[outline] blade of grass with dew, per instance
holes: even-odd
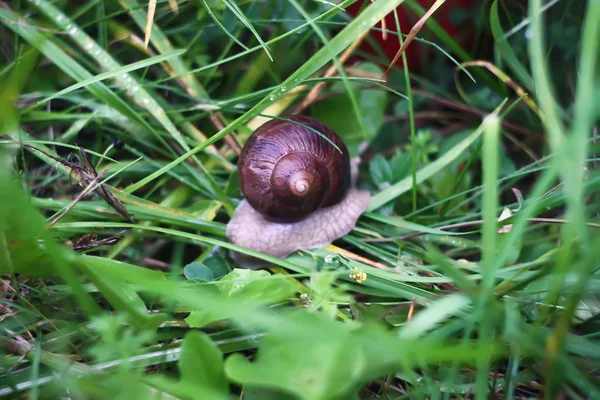
[[[185,50],[179,50],[172,53],[153,57],[104,72],[87,79],[82,80],[39,101],[34,105],[29,107],[32,108],[44,105],[51,100],[65,95],[73,91],[104,80],[116,78],[119,74],[123,74],[157,64],[172,58],[176,58],[185,53]]]
[[[256,46],[247,50],[206,65],[189,71],[188,74],[196,74],[216,67],[237,59],[262,49],[262,46]],[[278,42],[296,34],[309,27],[309,22],[306,22],[293,29],[270,40],[265,44],[272,44]],[[338,7],[334,7],[316,16],[310,21],[319,21],[330,18],[331,18],[340,11]],[[153,85],[158,85],[171,80],[180,78],[182,76],[173,76],[161,79],[154,82]],[[343,0],[343,2],[338,5],[343,8],[351,4],[356,0]],[[295,82],[300,86],[300,81],[304,81],[305,78]],[[348,40],[346,46],[350,44],[353,40]],[[355,35],[354,40],[361,35]],[[336,52],[338,53],[342,51],[341,50]],[[312,73],[307,76],[308,78]],[[367,22],[366,18],[364,22]]]
[[[366,129],[362,115],[363,114],[358,103],[355,92],[348,81],[345,71],[339,60],[335,55],[331,55],[332,60],[338,70],[343,84],[351,102],[354,114],[358,122],[364,138],[366,140],[369,136]],[[329,44],[327,39],[322,31],[315,22],[311,20],[310,16],[306,12],[295,0],[289,0],[300,14],[305,18],[322,42],[326,49],[329,45]]]
[[[119,67],[119,63],[82,30],[65,14],[45,0],[40,0],[35,4],[46,16],[52,20],[63,30],[69,33],[71,38],[82,50],[86,51],[104,68],[110,71]],[[114,79],[127,91],[127,93],[152,115],[171,135],[183,149],[189,152],[190,148],[179,131],[156,100],[149,94],[131,74],[124,73]],[[186,164],[187,168],[197,180],[220,200],[229,214],[233,215],[233,205],[214,180],[197,157],[190,155],[203,174],[198,173],[195,169]]]
[[[0,8],[0,22],[2,22],[10,29],[21,36],[28,42],[56,64],[60,68],[73,79],[77,81],[91,78],[93,75],[76,62],[54,43],[37,31],[28,27],[33,25],[29,21],[24,19],[5,8]],[[115,110],[134,121],[145,127],[148,131],[152,131],[152,127],[145,122],[143,118],[113,92],[101,83],[96,83],[85,88]]]
[[[332,56],[340,52],[369,28],[369,21],[378,21],[394,9],[405,0],[398,0],[390,1],[378,0],[373,3],[357,18],[350,23],[336,36],[330,41],[328,46],[320,50],[285,80],[280,86],[273,90],[269,96],[264,98],[251,109],[225,127],[202,144],[196,147],[164,167],[128,188],[128,192],[134,191],[162,175],[169,169],[182,162],[188,157],[201,151],[207,146],[219,140],[234,130],[237,126],[246,122],[258,114],[284,94],[286,90],[288,91],[299,85],[301,81],[307,78],[330,61]],[[281,88],[285,88],[282,93]]]
[[[193,74],[191,74],[186,66],[180,58],[173,58],[166,61],[172,70],[167,71],[173,76],[177,76],[185,90],[193,97],[209,98],[208,94],[206,90],[198,81]],[[152,35],[149,42],[162,54],[168,54],[176,50],[159,26],[154,26]],[[127,11],[136,24],[140,29],[144,28],[146,17],[145,13],[141,10],[137,0],[121,0],[120,5],[129,7]],[[206,135],[195,126],[188,123],[183,123],[182,128],[198,141],[202,141],[206,140]],[[177,114],[171,114],[176,123],[180,123],[184,118]],[[209,146],[207,149],[215,155],[220,156],[215,146]]]

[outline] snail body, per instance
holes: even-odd
[[[234,244],[282,259],[297,250],[323,247],[351,231],[366,208],[370,195],[368,191],[358,190],[355,186],[358,170],[358,159],[351,159],[347,147],[339,136],[325,124],[306,116],[293,116],[283,120],[271,120],[260,127],[250,136],[241,152],[238,162],[238,169],[240,176],[240,187],[245,198],[239,205],[227,226],[227,239]],[[234,252],[234,259],[244,267],[259,268],[266,265],[260,260]]]

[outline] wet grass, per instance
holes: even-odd
[[[0,2],[0,269],[2,273],[0,394],[7,398],[153,398],[334,399],[598,397],[598,263],[600,239],[598,154],[600,2],[487,1],[466,10],[448,1],[413,35],[397,36],[399,25],[406,34],[428,10],[413,1],[373,1],[353,17],[348,11],[353,1],[329,2],[169,1],[73,2]],[[228,243],[224,229],[241,199],[236,157],[250,134],[268,118],[283,118],[294,109],[323,120],[341,135],[353,156],[361,156],[359,185],[372,193],[369,206],[352,232],[323,249],[306,249],[281,260]],[[385,74],[390,61],[375,40],[383,32],[400,47],[407,39],[422,50],[419,67],[407,53]],[[242,270],[229,255],[232,249],[266,260],[271,267],[260,271]],[[472,24],[471,42],[452,35],[442,17],[449,12],[464,32]],[[384,15],[392,15],[394,24],[380,22]],[[399,12],[413,15],[408,26]],[[372,44],[371,52],[356,41]]]

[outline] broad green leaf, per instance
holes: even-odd
[[[384,118],[389,95],[388,91],[377,86],[364,88],[362,82],[346,82],[355,93],[356,98],[360,111],[360,116],[350,111],[353,107],[352,100],[340,81],[331,88],[332,93],[339,92],[339,93],[322,100],[318,103],[312,112],[313,116],[329,126],[341,136],[347,145],[351,155],[358,155],[358,145],[365,140],[370,141],[377,135],[384,122]],[[384,73],[380,68],[372,64],[358,65],[357,68],[379,76]],[[358,117],[362,118],[362,123],[366,129],[367,137],[365,137],[359,123]]]
[[[419,184],[437,173],[455,160],[471,145],[475,142],[483,132],[484,128],[482,124],[468,136],[460,142],[449,151],[417,172],[416,177],[416,183]],[[411,189],[413,183],[412,176],[408,176],[399,182],[373,196],[370,201],[368,208],[369,212],[375,210],[398,197]]]
[[[69,386],[74,397],[79,398],[108,398],[116,400],[123,400],[133,398],[143,400],[154,400],[162,398],[168,398],[165,393],[159,393],[153,388],[145,383],[139,378],[116,373],[93,373],[90,371],[78,379],[73,381]]]
[[[394,175],[391,167],[388,161],[381,154],[377,154],[371,161],[369,164],[369,170],[371,178],[376,185],[380,187],[387,182],[389,184],[393,183]]]
[[[292,281],[285,278],[283,280],[281,275],[271,275],[268,271],[262,270],[235,269],[218,280],[210,283],[226,296],[239,299],[245,299],[258,301],[262,304],[272,304],[281,302],[286,300],[293,296],[296,291],[296,287]],[[185,320],[188,325],[192,327],[202,327],[206,325],[226,318],[226,314],[219,310],[207,309],[193,310]]]
[[[295,318],[306,323],[308,332],[298,332],[294,334],[283,329],[272,329],[261,342],[261,346],[254,362],[250,362],[240,354],[234,354],[227,359],[225,365],[226,374],[231,379],[247,387],[251,387],[281,390],[288,394],[296,395],[300,399],[314,400],[329,399],[349,399],[354,397],[348,396],[363,365],[359,356],[360,350],[352,341],[350,331],[334,324],[331,320],[312,314],[296,314]],[[316,337],[309,334],[319,332]]]
[[[409,174],[412,160],[412,155],[408,152],[397,152],[392,158],[389,162],[393,175],[393,182],[396,182],[405,177]]]
[[[228,383],[224,371],[224,367],[223,356],[220,350],[216,345],[206,334],[196,331],[192,331],[187,334],[183,341],[179,363],[179,368],[181,372],[181,381],[187,383],[210,389],[214,393],[220,393],[220,398],[227,399],[228,389]]]
[[[192,262],[184,267],[184,273],[185,277],[189,280],[193,280],[210,281],[214,280],[214,275],[212,271],[205,265],[199,262]]]

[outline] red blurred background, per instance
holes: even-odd
[[[451,13],[452,9],[458,8],[465,12],[469,12],[472,7],[476,4],[476,0],[448,0],[433,14],[432,18],[456,41],[463,46],[473,40],[474,30],[471,21],[457,25],[452,22]],[[421,66],[425,64],[433,48],[425,44],[413,41],[406,50],[407,63],[411,70],[419,70]],[[381,31],[374,31],[369,35],[383,49],[389,62],[391,62],[400,48],[398,38],[394,35],[388,33],[385,40]],[[409,6],[401,5],[397,9],[398,17],[403,34],[408,34],[414,25],[420,18]],[[346,9],[354,17],[367,6],[370,0],[359,0]],[[385,21],[386,30],[396,32],[396,24],[393,12],[386,16]],[[416,0],[426,11],[434,4],[436,0]],[[362,45],[362,49],[371,53],[376,53],[370,44],[365,40]],[[402,66],[402,58],[397,61],[396,66]],[[381,28],[381,21],[374,27]],[[423,27],[421,32],[427,28]]]

